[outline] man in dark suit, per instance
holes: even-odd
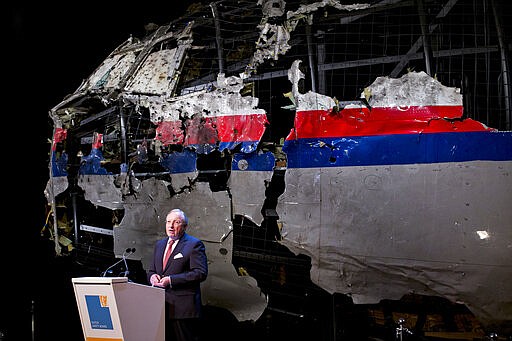
[[[167,214],[165,227],[168,237],[157,241],[155,245],[152,262],[147,272],[148,279],[152,286],[165,288],[166,312],[166,341],[175,340],[180,341],[199,340],[200,334],[200,319],[202,311],[200,283],[206,279],[208,272],[207,258],[203,242],[197,238],[185,233],[188,223],[188,218],[181,209],[173,209]]]

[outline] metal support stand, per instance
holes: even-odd
[[[410,335],[414,334],[407,328],[403,326],[405,322],[405,319],[401,318],[398,321],[398,326],[396,329],[395,341],[402,341],[404,332]]]

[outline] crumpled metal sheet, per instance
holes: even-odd
[[[260,37],[256,44],[256,51],[253,55],[253,64],[261,64],[267,59],[277,60],[280,55],[284,55],[291,47],[288,43],[290,39],[290,31],[284,26],[275,24],[271,24],[267,22],[263,26],[260,33]]]
[[[296,18],[305,15],[310,14],[317,11],[321,8],[325,8],[327,6],[336,8],[338,10],[343,10],[348,11],[364,9],[369,8],[370,4],[365,3],[345,4],[341,4],[340,1],[334,0],[322,0],[310,4],[306,4],[301,6],[298,10],[294,11],[287,11],[287,19]]]
[[[371,107],[387,107],[436,106],[462,106],[462,96],[459,88],[445,86],[435,79],[431,77],[421,70],[420,72],[409,72],[398,78],[393,78],[385,76],[377,77],[374,82],[364,89],[362,96],[364,95],[368,101]],[[462,111],[458,117],[461,117]],[[455,118],[450,115],[449,118]]]
[[[265,17],[277,17],[282,16],[285,12],[285,6],[286,2],[283,0],[258,0],[258,4],[262,6],[262,12]]]
[[[168,173],[169,182],[153,176],[141,181],[129,170],[126,164],[122,164],[119,175],[110,174],[103,166],[102,134],[95,134],[91,151],[88,155],[82,156],[78,184],[84,191],[85,199],[96,205],[112,209],[123,209],[124,214],[120,224],[113,227],[114,243],[114,253],[120,258],[128,247],[138,250],[129,258],[140,260],[144,268],[148,267],[155,241],[165,236],[164,221],[166,213],[172,208],[179,207],[185,211],[190,219],[189,232],[205,241],[211,272],[203,286],[204,299],[229,310],[240,320],[255,320],[263,313],[267,303],[254,278],[246,275],[240,276],[232,264],[232,206],[239,207],[236,212],[245,216],[261,216],[256,206],[263,203],[265,196],[265,183],[271,176],[273,161],[272,154],[260,155],[257,162],[251,161],[250,171],[259,171],[253,181],[261,180],[252,194],[258,193],[259,203],[252,205],[246,193],[235,192],[233,201],[226,191],[213,192],[207,182],[198,182],[197,154],[239,148],[242,154],[255,152],[268,123],[265,111],[257,108],[258,98],[239,95],[244,83],[241,78],[219,75],[216,90],[170,99],[166,92],[173,81],[169,75],[177,70],[164,62],[176,52],[164,51],[148,55],[148,59],[129,79],[120,95],[125,105],[149,108],[151,121],[156,125],[155,146],[177,145],[184,147],[181,151],[161,152],[160,164]],[[117,88],[127,77],[118,75],[132,68],[135,61],[129,53],[125,58],[117,55],[106,60],[80,90]],[[64,118],[68,123],[73,123],[73,113],[63,108],[53,118],[61,126]],[[147,145],[139,145],[137,149],[137,160],[143,163],[147,155]],[[59,166],[58,160],[53,160],[52,166]],[[257,160],[254,156],[249,155],[248,159]],[[237,182],[236,174],[231,181]]]
[[[286,173],[286,192],[280,197],[277,210],[282,222],[283,244],[296,253],[306,254],[312,258],[311,280],[326,290],[350,295],[356,303],[375,303],[383,299],[397,299],[410,292],[445,297],[454,302],[465,303],[478,316],[484,320],[491,316],[510,319],[510,311],[504,308],[511,303],[512,284],[506,279],[512,253],[508,242],[512,237],[512,232],[507,227],[512,219],[512,213],[506,208],[512,199],[512,182],[506,180],[512,169],[512,162],[491,162],[474,161],[456,164],[401,165],[312,169],[288,169]],[[479,230],[488,231],[493,237],[481,240]],[[488,297],[501,297],[500,304]],[[500,201],[496,200],[495,193],[500,193]]]
[[[209,265],[209,273],[208,278],[202,286],[202,294],[203,304],[219,307],[225,307],[236,317],[238,321],[257,321],[265,310],[267,306],[267,302],[266,298],[259,287],[257,282],[253,277],[245,275],[239,275],[233,271],[233,266],[229,263],[216,262]],[[231,243],[232,235],[225,241],[226,249],[233,249],[228,245]]]
[[[69,184],[68,179],[66,176],[56,176],[50,178],[47,183],[44,192],[45,197],[49,203],[50,201],[51,203],[51,198],[58,195],[62,193],[67,189]]]
[[[273,153],[269,152],[255,152],[250,154],[238,153],[233,156],[231,171],[230,177],[228,181],[228,186],[232,195],[233,207],[233,213],[244,216],[258,224],[263,220],[262,209],[265,198],[266,184],[270,183],[275,165],[275,157]]]
[[[512,212],[507,208],[512,199],[512,183],[508,178],[512,170],[512,135],[508,132],[499,132],[471,119],[462,119],[461,96],[457,89],[444,87],[424,73],[410,73],[399,80],[380,78],[361,95],[369,103],[338,108],[325,108],[325,101],[302,100],[305,96],[294,91],[295,102],[299,103],[294,126],[282,149],[287,155],[286,188],[278,203],[277,209],[282,225],[282,243],[295,253],[307,254],[312,259],[311,280],[327,291],[350,295],[355,303],[376,303],[383,299],[398,299],[409,293],[439,296],[467,305],[483,323],[493,319],[511,320],[512,283],[506,279],[510,274],[512,251],[510,247]],[[300,79],[301,74],[295,74],[294,80]]]
[[[101,149],[97,148],[93,148],[89,154],[82,156],[79,174],[85,174],[107,175],[109,172],[102,166],[101,162],[104,160]]]
[[[266,306],[266,300],[254,279],[247,276],[239,276],[231,262],[232,256],[232,238],[231,203],[227,191],[211,192],[208,182],[196,182],[189,190],[171,196],[167,187],[169,184],[165,181],[150,178],[141,182],[136,196],[127,197],[124,203],[125,214],[119,226],[114,228],[115,254],[122,254],[126,248],[136,248],[137,252],[129,258],[140,259],[143,265],[147,269],[152,256],[153,248],[156,240],[165,237],[165,216],[170,209],[178,207],[185,211],[189,218],[189,226],[187,232],[201,239],[205,243],[209,267],[209,275],[202,285],[204,303],[215,303],[216,306],[228,309],[241,321],[248,319],[257,319],[263,312]]]
[[[196,161],[197,163],[197,154],[190,150],[186,149],[181,152],[166,153],[161,156],[160,164],[171,174],[175,174],[191,172],[197,172]]]
[[[116,176],[112,175],[80,175],[78,178],[78,184],[84,191],[85,199],[91,202],[92,204],[108,208],[114,210],[123,208],[123,200],[121,190],[119,187],[115,186],[115,180]]]
[[[92,89],[113,89],[118,86],[124,75],[134,63],[136,58],[134,51],[130,51],[125,54],[117,54],[109,57],[102,62],[102,63],[84,83],[77,90],[77,92],[82,91],[86,91]]]
[[[165,94],[169,91],[169,87],[172,80],[173,69],[169,67],[169,61],[173,60],[177,49],[168,50],[167,48],[150,54],[126,86],[126,91],[143,93],[148,94]]]
[[[179,145],[192,148],[197,152],[206,154],[218,149],[220,151],[227,149],[231,150],[240,145],[243,152],[249,153],[255,150],[266,129],[268,122],[265,111],[257,108],[258,99],[250,96],[241,96],[240,91],[244,82],[238,77],[224,78],[222,74],[218,78],[218,88],[210,92],[203,92],[170,100],[155,96],[138,96],[126,95],[125,99],[149,109],[151,114],[151,120],[156,126],[156,135],[155,139],[164,145]]]

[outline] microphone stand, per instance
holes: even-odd
[[[122,273],[124,277],[128,277],[129,273],[128,266],[126,259],[126,257],[121,258],[123,259],[125,265],[125,269],[124,273],[122,272],[121,271],[120,276]]]
[[[121,259],[115,263],[113,264],[104,271],[101,273],[101,277],[106,277],[108,271],[115,267],[117,265],[122,262],[124,262],[125,266],[124,277],[127,277],[129,274],[128,265],[126,259],[126,257],[133,253],[135,252],[135,248],[129,248],[124,251]]]
[[[124,251],[129,253],[124,257],[122,259],[124,262],[125,266],[124,277],[128,277],[130,272],[129,273],[128,265],[126,259],[128,256],[134,253],[136,249],[134,248],[129,248]]]

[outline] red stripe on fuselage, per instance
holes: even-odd
[[[236,115],[210,116],[194,116],[193,118],[185,120],[184,125],[179,121],[166,121],[160,122],[157,126],[155,139],[161,141],[164,145],[173,144],[193,145],[204,144],[214,144],[218,142],[236,142],[259,141],[264,133],[267,122],[266,114],[244,114]]]
[[[295,117],[295,127],[288,136],[287,140],[299,138],[317,138],[342,136],[364,136],[394,134],[429,133],[444,132],[461,132],[495,130],[471,119],[458,120],[462,115],[463,106],[412,106],[410,107],[375,107],[370,110],[366,107],[346,108],[339,112],[322,110],[298,111]]]

